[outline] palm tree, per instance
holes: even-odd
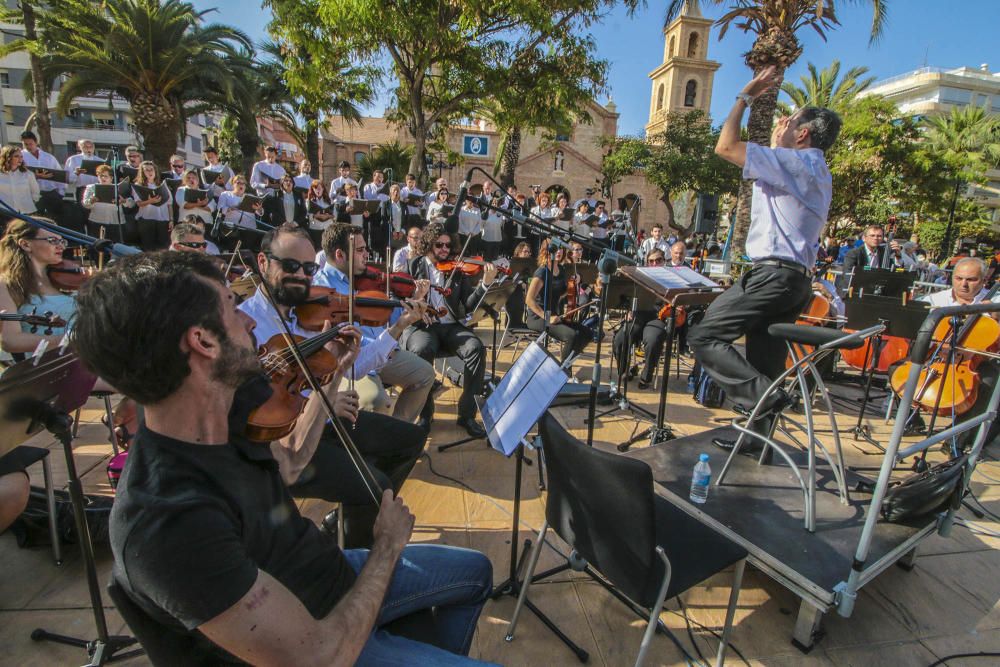
[[[51,0],[42,39],[47,55],[46,74],[65,75],[57,102],[57,112],[66,115],[76,97],[118,94],[130,103],[137,132],[143,139],[147,153],[162,167],[176,149],[178,137],[183,137],[189,104],[205,98],[207,90],[229,95],[233,92],[230,59],[236,57],[240,48],[251,49],[251,39],[234,28],[218,24],[202,24],[206,12],[196,11],[191,4],[177,0]]]
[[[823,107],[841,111],[849,106],[877,79],[873,76],[862,78],[869,71],[867,67],[853,67],[840,77],[841,62],[835,59],[828,68],[818,71],[813,63],[808,64],[809,75],[800,77],[801,87],[789,81],[782,82],[781,89],[790,99],[791,104],[779,101],[778,110],[781,115],[790,115],[797,109],[808,106]]]
[[[0,58],[21,51],[28,51],[31,76],[25,79],[25,89],[26,99],[35,103],[35,111],[25,124],[25,129],[30,129],[33,123],[37,126],[37,134],[40,146],[45,150],[51,153],[53,149],[51,134],[51,120],[49,108],[49,96],[51,92],[53,81],[43,73],[43,55],[41,51],[37,28],[37,12],[43,10],[34,6],[31,0],[20,0],[17,8],[0,9],[0,21],[7,23],[23,23],[25,36],[16,38],[0,47]]]
[[[779,85],[785,71],[801,56],[803,49],[796,33],[810,27],[825,39],[827,32],[840,25],[835,13],[835,0],[706,0],[709,4],[721,6],[733,3],[716,22],[721,40],[731,26],[755,35],[754,43],[744,57],[747,65],[755,75],[768,67],[776,67]],[[774,87],[759,96],[752,105],[747,124],[749,141],[765,145],[769,143],[772,125],[777,103],[778,87]],[[751,181],[744,181],[741,186],[735,227],[731,246],[740,249],[744,247],[750,220]],[[872,18],[870,42],[875,42],[883,32],[886,19],[887,0],[850,0],[855,3],[863,3],[872,5]],[[672,22],[689,3],[697,8],[698,0],[670,0],[665,15],[665,24]],[[632,9],[640,5],[640,0],[626,0]]]
[[[384,171],[391,170],[387,177],[387,181],[402,182],[407,171],[413,154],[413,146],[402,146],[399,142],[395,141],[380,144],[369,154],[357,162],[358,178],[367,181],[371,181],[373,171],[377,169]]]
[[[958,198],[963,184],[981,180],[987,170],[1000,165],[1000,118],[990,115],[984,107],[967,106],[952,108],[949,114],[929,117],[925,120],[926,136],[929,146],[948,167],[951,177],[954,181],[954,189],[946,228],[940,251],[942,256],[947,257],[950,251],[951,238]]]

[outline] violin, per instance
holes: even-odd
[[[71,259],[64,258],[58,264],[50,265],[46,268],[47,275],[50,281],[55,288],[61,291],[78,291],[82,286],[92,275],[92,270],[83,267],[77,262]]]
[[[953,329],[952,318],[940,320],[931,338],[939,344],[931,362],[921,370],[913,404],[928,413],[961,415],[971,409],[978,397],[980,378],[976,369],[984,356],[975,352],[996,352],[1000,347],[1000,322],[978,313],[967,318],[957,332]],[[896,368],[890,379],[890,384],[897,395],[901,395],[913,362],[908,362]],[[947,361],[954,334],[961,351],[956,350],[951,364]],[[989,301],[1000,288],[994,284],[984,301]]]
[[[359,291],[379,291],[385,294],[387,274],[389,280],[389,291],[398,298],[411,298],[416,290],[416,282],[411,275],[401,272],[395,272],[388,274],[372,264],[368,264],[364,273],[355,277],[355,288]],[[431,289],[439,292],[446,297],[451,294],[451,289],[431,285]]]
[[[284,334],[276,334],[258,349],[258,355],[265,373],[268,377],[273,393],[264,403],[252,410],[248,417],[245,432],[247,438],[256,442],[270,442],[287,436],[294,428],[307,400],[302,392],[310,388],[308,380],[297,363],[288,341]],[[321,386],[328,384],[339,370],[339,361],[346,349],[345,343],[339,339],[339,326],[309,338],[293,336],[302,358]],[[325,346],[332,342],[334,348],[332,352]]]
[[[660,320],[665,322],[670,319],[674,309],[673,305],[669,303],[665,303],[660,309],[657,316]],[[682,306],[676,306],[675,325],[678,328],[683,326],[686,322],[686,309]]]
[[[435,263],[437,270],[443,273],[450,273],[457,270],[465,276],[472,277],[479,275],[483,270],[484,266],[491,262],[487,262],[480,256],[450,260]],[[499,273],[509,276],[511,272],[509,266],[502,262],[494,262],[493,264]]]
[[[571,314],[567,316],[570,321],[575,321],[576,317],[578,291],[577,276],[575,273],[566,279],[567,289],[564,296],[565,312]]]
[[[346,322],[352,305],[350,298],[331,288],[313,285],[310,290],[310,296],[307,301],[295,307],[295,314],[299,324],[304,329],[310,331],[321,331],[326,321],[337,324]],[[359,291],[353,298],[353,313],[354,321],[364,326],[383,326],[387,324],[394,309],[401,305],[398,300],[386,299],[383,292],[369,291]]]
[[[4,313],[0,313],[0,322],[9,321],[28,324],[30,328],[29,333],[36,334],[41,327],[46,335],[52,335],[53,328],[63,328],[68,325],[64,320],[50,312],[40,315],[34,313],[28,314]]]

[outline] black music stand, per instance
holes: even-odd
[[[885,335],[896,336],[909,339],[914,339],[929,310],[929,304],[922,302],[910,302],[904,305],[898,296],[880,296],[869,293],[863,293],[859,296],[845,299],[845,314],[849,328],[859,330],[882,323],[886,329],[873,337],[863,366],[864,390],[857,422],[854,428],[854,440],[863,439],[884,453],[884,448],[871,437],[870,430],[863,422],[870,399],[870,391]],[[892,272],[878,270],[863,272],[875,274],[891,274]],[[913,282],[912,276],[909,282]]]
[[[519,555],[518,544],[520,524],[520,508],[523,465],[527,462],[524,453],[528,433],[548,408],[558,393],[558,389],[548,384],[554,374],[561,374],[562,385],[566,382],[565,372],[552,355],[536,342],[532,342],[515,362],[493,394],[485,401],[477,400],[489,438],[488,444],[506,456],[516,455],[510,560],[508,579],[494,587],[491,598],[496,599],[505,595],[518,598],[523,584],[519,577],[524,556],[531,552],[531,538],[526,539]],[[538,608],[526,599],[525,604],[583,663],[589,659],[589,654],[575,643]],[[570,568],[569,563],[533,576],[532,583]],[[539,470],[541,467],[541,447],[537,446],[539,453]]]
[[[50,641],[86,649],[90,660],[87,667],[98,667],[106,663],[141,655],[143,651],[139,649],[116,655],[119,651],[136,643],[136,639],[126,636],[113,636],[109,634],[98,580],[92,541],[85,513],[85,500],[81,482],[76,469],[72,445],[73,438],[71,413],[85,404],[96,380],[95,376],[88,372],[75,354],[58,349],[16,364],[7,369],[0,380],[0,440],[6,448],[12,443],[19,444],[44,429],[55,435],[63,447],[67,466],[68,488],[73,510],[76,533],[79,541],[97,635],[97,639],[87,640],[49,632],[39,627],[30,634],[35,641]]]
[[[500,310],[507,302],[517,287],[517,282],[509,280],[491,286],[487,289],[470,318],[468,325],[471,329],[488,316],[492,321],[492,343],[490,380],[487,387],[496,381],[497,344],[500,314]],[[474,437],[469,437],[438,446],[436,451],[440,452],[481,439]]]

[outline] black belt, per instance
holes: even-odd
[[[766,258],[754,262],[754,268],[761,266],[772,266],[792,270],[806,277],[810,276],[808,270],[802,265],[798,263],[776,258]]]

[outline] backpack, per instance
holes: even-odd
[[[692,370],[693,384],[693,397],[696,402],[704,407],[713,408],[721,408],[725,400],[725,392],[708,374],[697,362]]]

